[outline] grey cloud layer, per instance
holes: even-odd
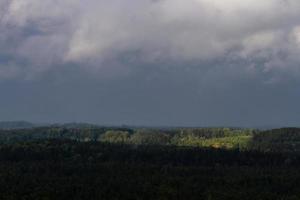
[[[129,1],[119,0],[106,1],[102,0],[42,0],[1,0],[0,5],[0,78],[11,78],[19,76],[34,76],[56,67],[71,64],[79,64],[88,70],[105,66],[125,55],[130,59],[145,63],[166,62],[194,62],[211,61],[223,59],[229,62],[245,61],[248,70],[257,70],[259,64],[260,72],[276,74],[269,81],[279,80],[282,73],[298,74],[300,61],[299,55],[300,51],[300,1],[296,0],[226,0],[222,1],[216,0],[133,0]]]
[[[83,121],[110,124],[167,125],[240,126],[267,125],[298,126],[300,117],[299,99],[300,71],[300,0],[115,0],[0,0],[0,120],[28,120],[46,122]]]

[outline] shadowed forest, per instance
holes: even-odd
[[[300,199],[300,128],[286,128],[270,130],[264,130],[232,128],[140,128],[118,127],[102,127],[80,124],[69,124],[67,125],[54,125],[45,127],[17,128],[2,128],[0,132],[0,189],[1,199],[167,199],[271,199],[284,199],[289,200]]]

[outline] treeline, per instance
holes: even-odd
[[[250,150],[269,151],[300,151],[300,128],[286,128],[263,131],[252,129],[226,128],[169,128],[153,129],[149,128],[105,127],[84,126],[75,128],[70,126],[72,128],[49,126],[51,127],[43,127],[22,129],[0,130],[0,144],[9,144],[17,142],[35,141],[53,139],[65,139],[83,142],[96,142],[98,141],[106,143],[126,144],[135,145],[159,145],[180,146],[203,147],[207,147],[229,149]]]
[[[214,128],[205,128],[201,129],[185,129],[163,130],[139,129],[131,133],[124,131],[120,131],[110,130],[106,132],[100,136],[99,140],[103,142],[116,143],[134,144],[141,145],[164,145],[187,146],[214,147],[219,148],[242,148],[246,147],[248,141],[255,132],[255,130],[245,129]]]
[[[83,142],[86,141],[97,141],[101,135],[107,131],[112,129],[110,128],[105,128],[85,127],[75,128],[57,127],[51,126],[49,127],[39,127],[35,128],[17,129],[0,129],[0,143],[5,144],[17,142],[21,142],[52,139],[67,139],[79,141]],[[126,131],[131,132],[131,129],[114,128],[115,131]]]
[[[286,151],[292,152],[295,151],[300,151],[300,128],[283,128],[279,129],[276,129],[259,132],[255,133],[252,138],[251,143],[249,143],[249,147],[256,150],[265,151],[279,152]]]
[[[112,143],[119,143],[141,145],[165,145],[188,146],[214,146],[234,147],[239,143],[245,143],[246,140],[256,133],[256,130],[248,129],[220,128],[185,128],[163,129],[137,128],[128,128],[90,127],[76,128],[54,127],[41,127],[37,128],[5,130],[0,130],[0,143],[11,143],[21,141],[29,141],[51,139],[67,139],[84,142],[91,141],[98,141]]]

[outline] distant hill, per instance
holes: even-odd
[[[74,122],[72,123],[65,123],[61,124],[57,123],[56,124],[52,124],[49,126],[56,127],[68,128],[97,128],[101,126],[93,124],[87,123],[80,123]]]
[[[16,129],[31,128],[36,126],[32,123],[24,121],[0,121],[0,129]]]

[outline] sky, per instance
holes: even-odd
[[[0,121],[25,120],[35,122],[87,122],[108,125],[184,126],[300,126],[300,0],[294,0],[123,0],[0,0]]]

